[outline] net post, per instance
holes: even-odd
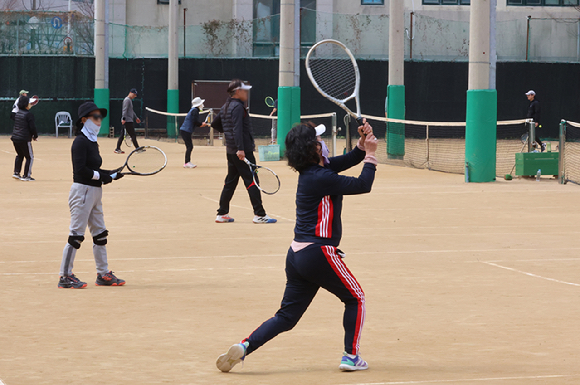
[[[214,130],[213,126],[210,125],[210,127],[209,136],[210,134],[209,144],[210,146],[214,146]],[[209,120],[210,124],[213,122],[213,117],[214,119],[213,113],[213,109],[210,109],[209,116]]]
[[[529,133],[528,138],[528,152],[532,152],[533,150],[533,144],[535,140],[535,123],[532,121],[530,121],[526,124],[528,124],[528,129]]]
[[[559,130],[559,154],[558,175],[559,183],[564,184],[566,183],[564,158],[565,160],[565,152],[566,130],[566,126],[567,122],[565,120],[561,120]]]
[[[426,161],[427,167],[427,169],[430,169],[429,162],[430,164],[430,157],[429,138],[429,125],[426,125],[426,157],[427,163]]]
[[[145,113],[145,138],[148,139],[149,137],[148,133],[149,127],[149,112],[146,108]]]
[[[332,157],[336,156],[337,138],[337,116],[336,112],[332,114]]]

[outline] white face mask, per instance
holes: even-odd
[[[95,124],[90,118],[84,123],[82,130],[81,131],[86,135],[88,139],[94,142],[98,142],[97,141],[98,134],[100,130],[100,125]]]

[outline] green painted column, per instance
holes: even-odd
[[[389,159],[403,159],[405,154],[405,125],[400,123],[393,123],[389,122],[387,126],[387,154]],[[388,85],[387,90],[387,116],[388,118],[405,120],[405,85]]]
[[[167,112],[172,113],[179,113],[179,89],[167,89]],[[177,117],[173,117],[167,116],[167,133],[168,137],[175,138],[178,133],[176,130],[176,123]]]
[[[107,117],[103,119],[99,133],[99,136],[109,136],[110,118],[110,90],[107,88],[94,88],[94,101],[96,105],[100,108],[106,108],[108,113]]]
[[[496,180],[496,155],[497,133],[497,91],[494,89],[485,89],[483,90],[467,90],[467,97],[466,127],[465,150],[465,158],[468,169],[469,178],[469,182],[490,182]]]
[[[286,136],[290,130],[296,123],[300,123],[300,119],[301,111],[300,107],[301,95],[300,87],[278,87],[278,123],[277,127],[278,131],[277,136],[280,149],[280,157],[284,156],[285,150],[285,140]]]

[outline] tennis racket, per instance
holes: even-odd
[[[313,85],[318,92],[331,101],[336,104],[357,120],[359,125],[363,125],[361,114],[359,93],[360,85],[360,75],[357,63],[351,51],[342,43],[338,41],[330,39],[326,39],[315,44],[308,52],[305,63],[308,76]],[[353,99],[355,100],[356,107],[354,112],[346,106],[346,103]]]
[[[119,173],[123,175],[131,175],[148,176],[156,174],[163,170],[167,164],[167,158],[165,153],[160,149],[154,146],[141,146],[131,152],[128,157],[124,165],[116,170]],[[126,169],[128,171],[122,171]]]
[[[268,195],[272,195],[279,191],[280,187],[280,181],[278,176],[270,169],[266,167],[256,165],[250,162],[248,159],[244,158],[244,160],[249,167],[252,172],[253,176],[253,180],[257,187],[263,192]]]
[[[34,106],[38,104],[40,98],[38,97],[40,96],[35,95],[30,98],[30,102],[31,106]]]
[[[132,147],[132,140],[131,136],[127,134],[126,130],[124,130],[124,143],[125,143],[127,147]]]
[[[275,106],[275,100],[271,97],[269,96],[265,98],[265,104],[268,106],[266,107],[274,108]]]

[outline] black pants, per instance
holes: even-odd
[[[240,178],[241,177],[248,192],[253,208],[254,214],[258,216],[265,216],[266,214],[265,209],[263,208],[260,190],[258,188],[254,183],[253,180],[252,172],[246,163],[238,158],[237,154],[227,154],[228,167],[228,171],[220,198],[218,213],[218,215],[224,215],[229,213],[230,203]],[[246,158],[251,162],[255,164],[255,158],[252,152],[246,154]]]
[[[245,341],[249,342],[248,354],[254,351],[280,333],[291,330],[298,322],[312,301],[320,287],[325,289],[336,296],[344,303],[345,307],[343,319],[345,352],[354,355],[358,354],[361,333],[365,318],[365,298],[363,290],[337,253],[337,249],[332,246],[311,245],[295,253],[290,247],[287,255],[286,264],[286,270],[287,282],[281,306],[273,318],[266,321],[251,334]],[[307,349],[307,343],[303,348]]]
[[[19,142],[13,142],[13,144],[17,154],[15,161],[14,174],[20,175],[22,168],[22,164],[25,158],[27,163],[25,163],[23,177],[30,177],[31,175],[32,167],[34,159],[33,151],[32,147],[31,142]]]
[[[542,140],[541,142],[539,135],[540,127],[539,124],[536,128],[535,126],[535,140],[537,144],[541,147],[543,145]]]
[[[117,143],[117,150],[120,150],[125,136],[125,132],[130,135],[132,141],[135,148],[139,147],[136,137],[136,133],[134,127],[134,123],[132,122],[126,122],[124,126],[124,129],[122,129]]]
[[[193,150],[192,133],[184,131],[185,130],[180,130],[181,137],[183,138],[186,147],[185,158],[185,163],[189,163],[191,160],[191,154]]]

